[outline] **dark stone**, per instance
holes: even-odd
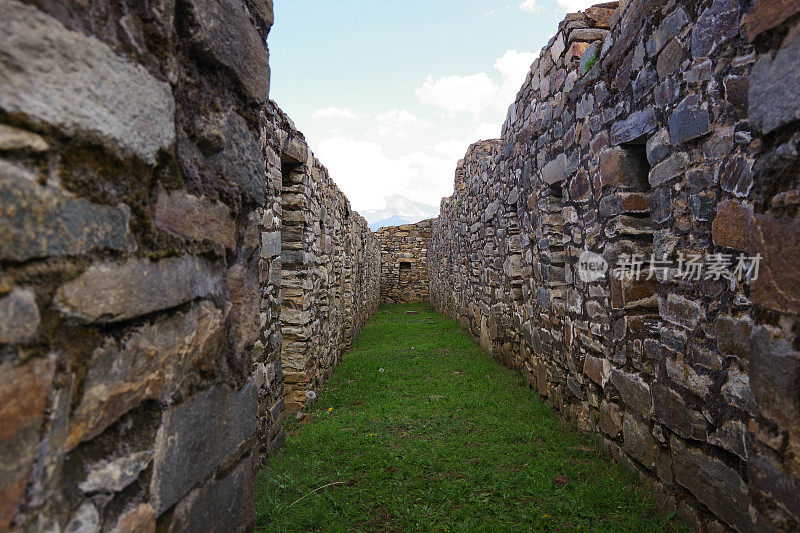
[[[225,132],[226,140],[226,146],[223,151],[209,158],[209,162],[214,170],[218,173],[223,180],[231,182],[237,186],[247,202],[260,205],[264,203],[265,197],[266,178],[265,161],[259,142],[252,134],[243,118],[237,113],[231,113],[228,119]]]
[[[255,430],[258,393],[255,385],[251,380],[240,391],[232,391],[222,384],[194,396],[182,404],[166,411],[162,416],[162,425],[156,437],[156,451],[150,490],[152,504],[158,516],[179,501],[197,482],[203,479],[235,452],[241,443],[252,437]]]
[[[800,119],[800,100],[795,89],[800,86],[800,38],[800,32],[795,32],[791,39],[777,53],[774,58],[767,54],[761,56],[753,68],[750,79],[749,92],[749,119],[752,126],[765,134],[793,121]]]
[[[775,218],[769,215],[755,214],[748,249],[751,255],[760,254],[762,258],[758,279],[751,281],[751,295],[753,302],[771,309],[800,315],[800,220],[787,218]],[[739,232],[745,233],[748,226],[739,226]]]
[[[614,123],[611,132],[611,141],[612,145],[617,145],[634,141],[655,130],[658,125],[658,123],[654,108],[651,106],[644,110],[632,114],[625,119]]]
[[[679,144],[706,134],[709,130],[709,114],[708,109],[702,107],[702,101],[699,95],[694,94],[687,97],[680,103],[672,114],[669,119],[669,126],[670,136],[672,144]]]
[[[671,189],[667,187],[662,187],[653,191],[650,196],[650,209],[652,220],[657,223],[663,222],[669,219],[671,215]]]
[[[758,36],[765,32],[777,27],[796,14],[800,11],[800,4],[795,0],[756,0],[752,9],[744,18],[743,24],[750,42],[754,42]]]
[[[277,256],[281,254],[282,247],[281,242],[281,232],[266,232],[262,233],[261,244],[261,257],[265,258],[269,258]]]
[[[270,73],[266,44],[252,24],[241,2],[234,0],[189,0],[195,24],[192,28],[192,37],[199,52],[203,55],[229,69],[237,78],[250,98],[259,103],[265,103],[268,97]]]
[[[542,171],[542,178],[544,182],[551,185],[563,181],[566,177],[566,169],[567,159],[566,155],[562,153],[547,164],[545,166]]]
[[[742,358],[748,357],[750,337],[753,327],[753,322],[749,319],[740,319],[724,315],[720,315],[717,319],[715,325],[717,338],[717,342],[720,352],[724,355],[733,355]]]
[[[627,453],[648,469],[653,470],[656,465],[657,451],[658,447],[656,442],[649,430],[647,423],[634,414],[630,413],[626,413],[624,417],[623,430],[623,436],[625,449]]]
[[[724,79],[725,97],[736,117],[747,118],[749,107],[749,77],[743,76],[729,76]]]
[[[617,438],[623,430],[623,415],[621,410],[616,404],[609,402],[603,402],[600,407],[598,424],[600,431],[608,435],[612,438]]]
[[[753,160],[748,159],[740,155],[731,158],[725,165],[720,177],[720,182],[723,190],[731,193],[739,197],[746,197],[749,193],[753,185],[753,174],[752,170],[753,164]]]
[[[650,388],[638,375],[625,372],[614,368],[611,373],[611,382],[618,390],[626,407],[635,411],[649,419],[651,408],[651,401]]]
[[[177,306],[194,299],[219,294],[221,287],[221,268],[210,261],[189,256],[184,256],[153,262],[147,259],[134,259],[124,263],[102,263],[93,265],[77,278],[61,286],[58,290],[53,302],[58,311],[67,317],[89,323],[107,323],[123,321],[153,312]]]
[[[234,470],[221,480],[214,480],[208,485],[193,490],[176,507],[170,521],[169,532],[205,531],[223,533],[252,531],[254,526],[255,509],[252,497],[256,471],[256,457],[251,456],[238,465]]]
[[[657,72],[649,68],[647,68],[640,71],[633,83],[633,89],[634,101],[639,101],[649,93],[657,84]]]
[[[679,40],[673,38],[658,56],[656,67],[658,75],[662,80],[666,78],[671,74],[678,70],[683,60],[685,53],[685,48]]]
[[[677,393],[658,382],[654,382],[651,387],[654,410],[657,419],[682,437],[697,440],[705,440],[707,435],[707,425],[702,413],[690,410],[681,396]]]
[[[759,455],[750,455],[748,462],[748,479],[753,489],[780,503],[796,520],[800,521],[800,499],[798,495],[800,491],[800,482],[798,478],[786,473],[776,462],[767,456]]]
[[[220,202],[211,200],[208,198],[191,195],[182,190],[167,192],[159,184],[153,218],[155,226],[160,229],[181,236],[200,241],[206,240],[232,250],[236,245],[236,225],[228,207]]]
[[[659,312],[662,318],[671,323],[685,328],[689,330],[694,330],[698,325],[704,314],[702,307],[696,302],[675,294],[670,294],[665,298],[659,298]]]
[[[749,513],[749,500],[747,488],[740,475],[721,461],[704,453],[699,449],[686,447],[679,438],[671,436],[670,444],[674,476],[676,481],[691,492],[698,500],[704,504],[718,517],[734,528],[743,531],[754,530]]]
[[[688,168],[690,161],[688,155],[682,152],[677,152],[651,169],[649,176],[649,182],[652,187],[658,187],[669,181],[682,175]]]
[[[692,57],[708,57],[719,44],[738,35],[740,18],[739,13],[738,0],[714,0],[711,6],[705,9],[698,18],[692,32]]]
[[[735,200],[726,200],[719,204],[715,218],[712,224],[712,230],[713,242],[718,245],[742,251],[747,251],[750,245],[750,238],[754,217],[752,208]]]
[[[600,153],[599,162],[599,169],[602,187],[621,186],[627,189],[641,189],[646,187],[649,168],[646,160],[642,157],[640,152],[619,147],[607,149]]]
[[[619,195],[611,195],[603,198],[599,204],[599,210],[600,216],[606,218],[618,215],[622,212],[622,201]]]
[[[716,198],[714,197],[702,195],[692,195],[690,198],[690,202],[693,218],[698,221],[707,221],[712,219],[716,205]]]
[[[129,237],[128,225],[130,214],[126,206],[115,207],[96,204],[67,194],[53,187],[36,184],[35,176],[20,168],[0,160],[0,260],[24,261],[35,258],[65,255],[78,255],[94,249],[105,249],[125,251],[133,246],[133,239]]]
[[[783,338],[780,331],[768,326],[757,326],[753,331],[751,338],[749,361],[750,386],[756,398],[761,412],[765,417],[774,421],[781,427],[789,427],[800,417],[800,399],[797,393],[800,383],[800,356],[787,339]]]

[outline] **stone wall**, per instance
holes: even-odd
[[[369,229],[365,220],[350,208],[349,201],[333,182],[324,166],[312,155],[303,137],[284,116],[279,125],[278,137],[282,139],[282,234],[274,236],[275,245],[282,243],[283,275],[283,307],[281,316],[283,324],[282,356],[287,407],[290,413],[308,406],[324,384],[343,353],[349,347],[368,317],[377,311],[380,295],[380,251],[377,239]]]
[[[429,284],[427,258],[427,250],[431,235],[431,227],[433,220],[429,219],[413,224],[382,228],[376,233],[381,249],[381,264],[380,285],[381,301],[389,303],[408,302],[429,302]]]
[[[260,460],[282,443],[285,406],[281,352],[284,336],[281,331],[282,221],[294,230],[298,218],[284,216],[286,167],[304,174],[295,186],[309,198],[303,254],[311,256],[302,284],[317,311],[310,324],[315,349],[333,361],[336,347],[347,342],[378,302],[379,250],[362,222],[312,157],[304,155],[302,138],[268,98],[269,72],[266,40],[272,20],[272,0],[170,0],[81,2],[0,0],[0,215],[0,530],[43,531],[239,531],[253,527],[253,480]],[[286,249],[286,264],[294,269],[296,250]]]
[[[659,502],[701,528],[747,531],[796,530],[800,527],[800,347],[799,330],[800,142],[800,61],[800,4],[794,1],[678,0],[673,2],[632,0],[619,5],[608,3],[568,17],[535,63],[508,114],[501,139],[474,144],[456,171],[454,196],[443,200],[428,253],[432,301],[438,309],[460,320],[493,356],[523,373],[540,394],[582,430],[599,432],[603,449],[628,464],[648,482]],[[639,281],[606,275],[593,283],[578,276],[578,259],[588,251],[600,255],[615,269],[627,253],[668,260],[670,267],[646,273]],[[713,276],[714,253],[736,265],[740,254],[761,257],[760,276]],[[699,254],[707,269],[696,279],[685,259]],[[745,271],[756,262],[744,260]]]

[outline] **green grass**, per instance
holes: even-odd
[[[261,472],[256,487],[257,531],[661,531],[675,527],[668,517],[659,515],[640,485],[625,471],[596,452],[590,440],[564,424],[517,373],[499,366],[454,322],[435,313],[428,305],[385,305],[365,327],[350,353],[346,354],[306,419],[297,423],[291,415],[286,446]],[[411,309],[420,314],[405,315]]]

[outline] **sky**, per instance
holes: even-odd
[[[272,77],[270,96],[291,118],[356,210],[383,209],[389,196],[397,195],[438,207],[442,197],[451,195],[456,164],[473,141],[499,137],[501,125],[538,52],[549,41],[567,12],[579,11],[601,0],[275,0],[275,24],[268,39]]]

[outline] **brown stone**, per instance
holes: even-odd
[[[716,325],[717,343],[721,353],[724,355],[734,355],[741,358],[746,358],[749,351],[749,341],[753,326],[752,320],[748,318],[740,319],[729,316],[721,315],[716,319]]]
[[[600,407],[599,412],[599,419],[598,424],[601,431],[613,438],[618,437],[623,428],[623,417],[622,412],[616,404],[609,402],[603,402]]]
[[[0,529],[5,530],[13,518],[26,487],[35,455],[52,381],[54,366],[52,360],[36,359],[19,366],[9,363],[0,364],[0,445],[0,449],[4,452],[0,456]]]
[[[610,360],[605,359],[601,359],[588,355],[585,358],[583,372],[594,382],[604,387],[609,379],[611,368]]]
[[[613,368],[611,376],[611,381],[618,390],[627,409],[633,410],[644,416],[649,418],[651,410],[651,400],[650,387],[638,375],[629,373],[619,370]]]
[[[155,533],[156,529],[156,516],[155,511],[149,504],[142,504],[124,512],[119,518],[110,533]]]
[[[755,303],[774,310],[796,314],[800,314],[800,221],[793,219],[779,219],[766,215],[756,214],[753,228],[752,242],[749,249],[751,255],[761,254],[762,260],[758,278],[751,283],[752,298]]]
[[[157,228],[180,236],[200,241],[206,240],[220,245],[231,250],[236,247],[236,225],[227,206],[217,201],[188,194],[184,191],[173,191],[168,193],[159,184],[154,211],[154,223]]]
[[[749,247],[749,236],[752,232],[753,218],[754,217],[752,208],[735,200],[725,200],[718,205],[716,216],[712,224],[712,236],[715,244],[742,251],[747,251]]]
[[[748,37],[751,43],[754,42],[759,35],[780,25],[787,20],[800,11],[800,4],[795,0],[756,0],[752,9],[743,19],[743,24]]]

